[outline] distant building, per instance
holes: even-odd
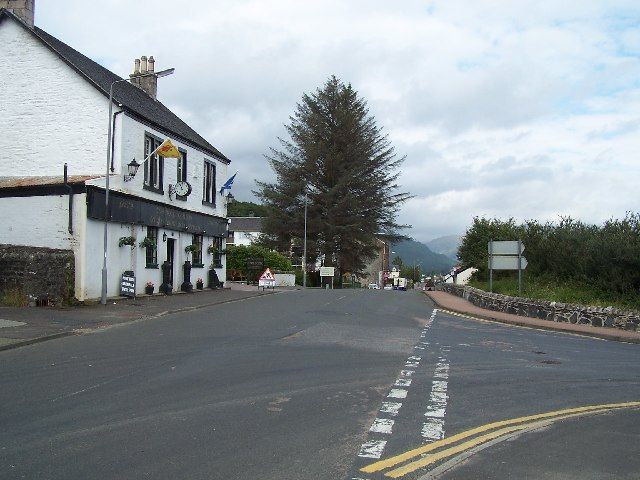
[[[242,245],[251,245],[258,237],[262,232],[262,227],[263,217],[229,217],[229,223],[227,241],[227,246]]]
[[[471,267],[467,268],[463,268],[459,266],[455,266],[446,276],[445,283],[452,283],[458,285],[467,285],[471,278],[471,277],[478,269]]]

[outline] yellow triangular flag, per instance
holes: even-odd
[[[182,155],[177,148],[169,139],[166,139],[155,151],[156,154],[164,158],[182,158]]]

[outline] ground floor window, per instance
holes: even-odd
[[[213,259],[213,266],[220,268],[222,265],[223,237],[214,237],[212,240],[212,244],[214,248]]]
[[[192,261],[194,267],[203,266],[202,260],[203,252],[202,254],[203,240],[203,235],[194,234],[192,238],[192,243],[196,248],[192,253],[192,257],[193,263]]]
[[[158,227],[147,226],[147,232],[146,239],[148,239],[146,248],[146,268],[158,268],[157,253]]]

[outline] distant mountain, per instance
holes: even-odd
[[[439,253],[457,261],[457,251],[459,246],[462,239],[462,235],[449,235],[433,239],[425,244],[434,252]]]
[[[444,255],[434,252],[426,245],[420,242],[413,240],[406,240],[391,245],[391,251],[396,253],[390,253],[390,262],[398,255],[406,266],[415,264],[420,265],[422,273],[430,273],[435,271],[442,272],[449,271],[456,261]]]

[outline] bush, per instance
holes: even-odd
[[[548,222],[543,224],[533,220],[518,225],[512,218],[505,221],[475,217],[473,223],[464,236],[458,251],[458,257],[465,267],[474,267],[480,269],[474,276],[477,281],[486,281],[488,277],[488,253],[487,244],[489,240],[522,240],[525,246],[524,255],[528,261],[526,276],[534,282],[546,285],[573,285],[572,290],[579,290],[582,297],[586,291],[588,296],[593,296],[593,292],[607,292],[605,296],[597,295],[610,301],[613,295],[621,299],[638,295],[640,291],[640,214],[628,213],[624,219],[607,221],[601,226],[587,224],[565,216],[557,223]],[[494,272],[494,281],[513,277],[513,272]]]
[[[263,247],[252,245],[247,246],[243,245],[239,245],[227,248],[227,269],[232,270],[236,276],[247,277],[246,263],[248,258],[252,258],[259,257],[264,259],[264,267],[272,270],[287,271],[292,271],[292,265],[288,258],[276,252]]]

